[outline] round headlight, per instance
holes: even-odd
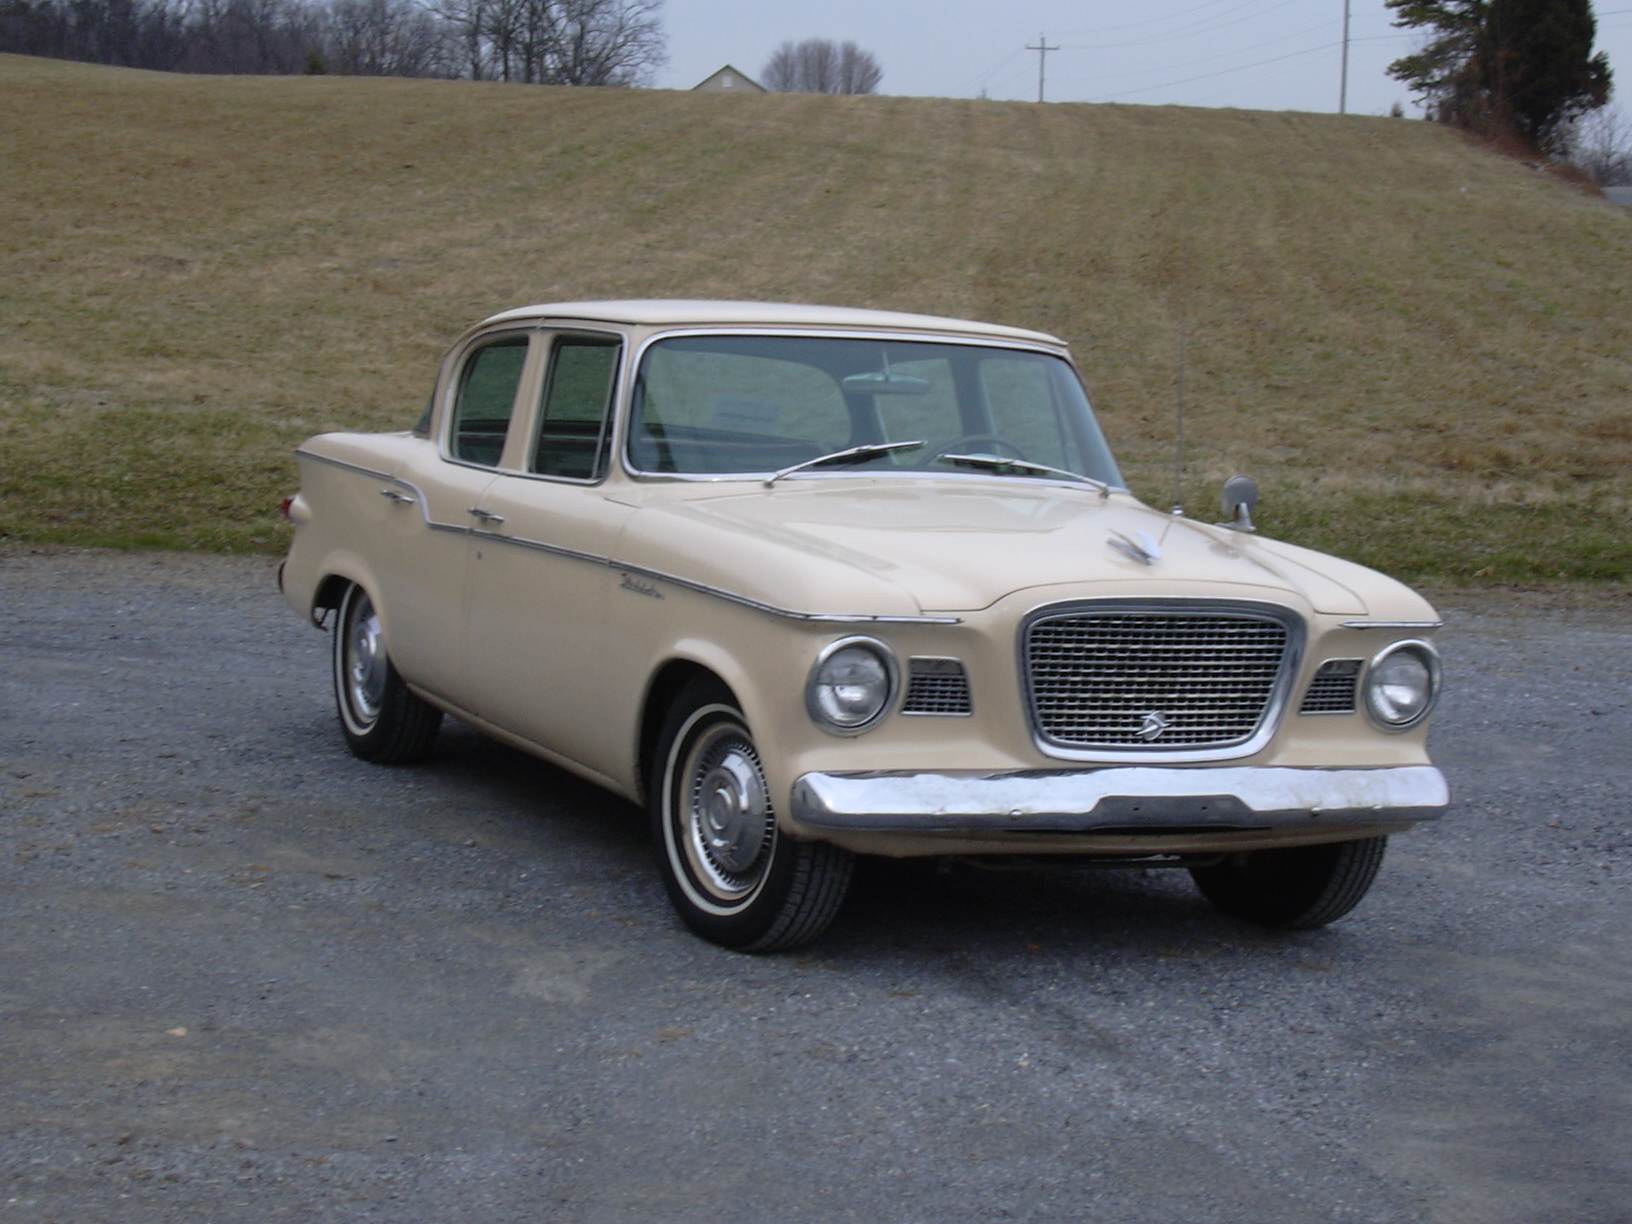
[[[1439,685],[1440,665],[1437,652],[1428,642],[1399,642],[1384,650],[1370,663],[1365,682],[1365,701],[1368,712],[1376,722],[1388,729],[1404,729],[1419,723],[1432,709]]]
[[[881,644],[865,639],[851,639],[832,644],[821,656],[812,670],[807,688],[807,707],[814,720],[832,730],[859,731],[872,723],[887,709],[894,685],[894,667],[892,658]]]

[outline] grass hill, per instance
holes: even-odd
[[[1223,476],[1245,469],[1265,487],[1260,523],[1271,533],[1434,582],[1625,582],[1632,558],[1632,215],[1430,124],[1368,117],[879,97],[748,96],[369,79],[185,77],[0,56],[0,538],[18,541],[273,551],[285,538],[271,507],[293,484],[291,449],[304,435],[334,427],[399,428],[417,418],[442,348],[477,317],[528,301],[623,296],[739,297],[847,304],[967,316],[1051,331],[1070,339],[1135,491],[1168,504],[1180,314],[1189,316],[1187,501],[1193,514],[1212,515]]]

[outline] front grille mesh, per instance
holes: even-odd
[[[1324,662],[1311,681],[1300,708],[1301,714],[1354,713],[1356,708],[1356,688],[1363,661],[1357,659],[1347,660],[1329,660]]]
[[[1039,618],[1030,626],[1025,646],[1035,724],[1046,739],[1064,747],[1167,750],[1224,747],[1250,739],[1269,710],[1288,649],[1290,631],[1281,620],[1253,614],[1189,614],[1133,612],[1073,612]]]
[[[909,681],[902,708],[904,714],[957,716],[970,714],[972,709],[967,675],[961,662],[955,659],[912,657],[909,662]]]

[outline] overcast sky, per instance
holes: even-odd
[[[688,0],[663,0],[670,60],[655,82],[666,88],[690,88],[727,62],[756,78],[779,43],[813,37],[853,41],[876,56],[883,69],[882,94],[1036,100],[1039,53],[1024,49],[1040,40],[1061,48],[1046,54],[1046,98],[1051,101],[1097,101],[1335,112],[1338,108],[1344,0],[1143,0],[1139,5],[1089,0]],[[1421,36],[1393,29],[1381,0],[1351,0],[1348,110],[1381,115],[1396,101],[1411,107],[1408,91],[1385,74],[1388,63],[1418,46]],[[1607,51],[1625,98],[1632,98],[1632,0],[1598,0],[1598,49]],[[1621,112],[1632,118],[1632,103],[1622,100]]]

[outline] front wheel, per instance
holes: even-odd
[[[682,920],[697,934],[722,946],[752,953],[785,950],[813,940],[828,926],[843,900],[852,870],[852,855],[835,846],[793,840],[780,833],[757,748],[730,691],[715,681],[698,681],[687,687],[671,710],[660,737],[650,784],[651,811],[660,869],[668,893]]]
[[[333,681],[340,724],[348,747],[359,758],[381,764],[410,764],[428,757],[442,721],[442,713],[411,692],[398,674],[387,653],[380,618],[367,592],[355,583],[346,589],[337,617],[332,656]]]
[[[1364,896],[1377,876],[1388,840],[1382,836],[1362,840],[1232,854],[1218,864],[1189,869],[1198,888],[1216,908],[1234,917],[1263,926],[1308,930],[1326,925],[1349,913]]]

